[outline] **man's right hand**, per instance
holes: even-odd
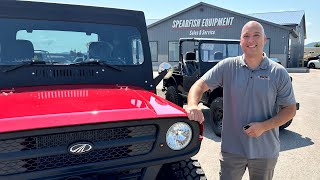
[[[200,107],[198,106],[187,106],[187,108],[185,109],[187,113],[189,119],[192,120],[199,122],[201,125],[204,121],[204,116],[202,112]]]
[[[204,116],[202,112],[200,107],[198,105],[201,98],[204,92],[208,90],[209,88],[205,82],[201,79],[199,79],[193,84],[188,93],[188,105],[186,109],[187,114],[189,119],[192,120],[199,122],[201,125],[204,121]]]

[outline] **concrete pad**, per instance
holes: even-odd
[[[289,74],[290,73],[309,73],[310,71],[308,68],[304,67],[301,67],[297,68],[286,68]]]

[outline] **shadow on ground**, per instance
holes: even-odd
[[[204,136],[207,138],[212,140],[216,142],[221,142],[221,138],[215,135],[208,122],[209,121],[205,121],[204,126]],[[207,119],[209,118],[210,109],[202,109],[202,111],[206,120]]]
[[[303,137],[302,135],[292,131],[288,130],[285,129],[285,130],[280,131],[280,151],[285,151],[289,150],[303,147],[312,145],[315,143],[308,137]]]
[[[310,138],[306,137],[302,137],[302,135],[292,131],[284,129],[280,131],[280,137],[279,135],[281,145],[280,147],[281,149],[279,150],[284,151],[294,149],[307,146],[313,145],[314,143]],[[216,142],[221,142],[221,138],[215,135],[208,122],[209,121],[205,121],[204,126],[204,137],[205,137],[212,140]],[[208,119],[209,117],[210,110],[208,109],[202,109],[205,119]]]

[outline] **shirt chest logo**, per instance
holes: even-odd
[[[263,80],[270,80],[270,77],[266,75],[260,75],[259,74],[258,79]]]

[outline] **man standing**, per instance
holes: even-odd
[[[228,58],[221,61],[200,78],[191,88],[188,95],[188,106],[186,109],[189,119],[197,121],[201,123],[205,120],[202,112],[198,105],[203,93],[210,89],[212,90],[220,86],[223,87],[223,103],[223,124],[221,145],[220,170],[220,180],[240,180],[248,167],[250,180],[271,180],[273,176],[274,170],[280,150],[279,133],[279,127],[294,117],[296,112],[296,103],[290,77],[284,67],[268,59],[262,51],[266,42],[266,36],[263,28],[261,24],[255,21],[250,21],[244,25],[241,33],[240,44],[243,51],[243,55],[238,57]],[[278,113],[278,107],[280,107],[280,111]]]

